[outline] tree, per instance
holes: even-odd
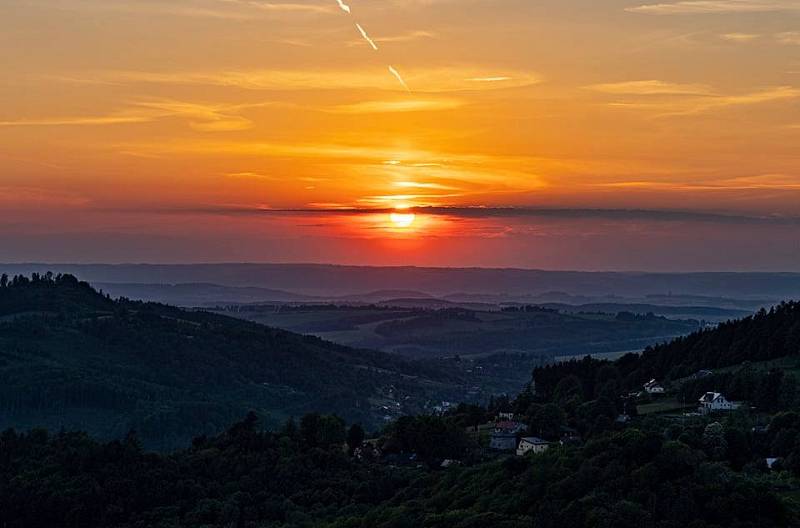
[[[361,447],[365,438],[365,434],[364,430],[361,425],[357,424],[353,424],[349,429],[347,435],[347,443],[350,453]]]
[[[318,447],[326,449],[336,445],[340,445],[344,443],[346,438],[345,424],[343,420],[337,416],[323,415],[316,413],[306,414],[301,420],[300,427],[300,435],[309,447]]]
[[[563,408],[574,402],[578,404],[583,403],[584,391],[580,377],[573,375],[566,377],[559,381],[555,388],[553,398],[556,403]]]
[[[533,417],[530,426],[531,430],[535,432],[544,438],[550,440],[558,439],[560,435],[560,428],[565,422],[565,415],[561,408],[556,405],[551,403],[543,406],[540,406]]]
[[[714,422],[706,426],[703,434],[702,441],[705,450],[708,456],[714,460],[724,460],[727,456],[728,445],[724,427],[718,422]]]

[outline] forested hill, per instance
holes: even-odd
[[[654,374],[676,378],[690,375],[701,369],[710,369],[731,366],[747,361],[753,362],[770,360],[800,354],[800,302],[787,302],[775,307],[768,311],[762,309],[757,314],[740,320],[723,323],[712,330],[695,333],[668,343],[646,349],[641,358],[642,365]]]
[[[371,424],[376,421],[375,396],[388,390],[408,394],[407,407],[434,396],[443,397],[456,386],[448,373],[383,353],[349,348],[248,322],[203,312],[186,311],[164,305],[110,299],[69,275],[44,275],[0,279],[0,427],[85,430],[101,438],[119,438],[134,428],[149,448],[169,448],[185,445],[197,434],[217,432],[252,408],[271,425],[312,410],[338,413],[350,420]]]
[[[628,389],[641,388],[641,383],[653,378],[666,382],[696,376],[700,370],[713,370],[774,360],[800,355],[800,302],[785,302],[768,310],[762,310],[750,317],[723,323],[712,329],[700,331],[664,344],[649,347],[640,355],[629,354],[612,363],[588,359],[537,368],[534,373],[537,391],[544,395],[552,395],[558,382],[566,376],[575,375],[585,380],[590,388],[599,366],[604,364],[615,366]],[[708,375],[709,381],[714,381],[719,389],[720,380]]]

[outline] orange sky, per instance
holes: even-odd
[[[350,0],[350,15],[331,0],[7,0],[0,4],[0,216],[0,260],[188,261],[277,260],[386,264],[481,265],[595,269],[800,269],[799,220],[800,172],[800,0],[637,1],[633,0]],[[452,208],[415,210],[413,221],[393,222],[387,210],[397,206]],[[623,217],[597,211],[639,210]],[[409,91],[389,71],[390,65],[403,77]],[[666,219],[657,211],[681,211]]]

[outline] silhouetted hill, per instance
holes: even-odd
[[[413,413],[427,398],[454,394],[455,375],[379,352],[358,350],[232,318],[198,311],[187,311],[165,305],[110,299],[68,275],[14,279],[0,290],[0,427],[36,427],[84,429],[102,438],[118,437],[133,427],[150,447],[166,448],[180,445],[199,433],[214,433],[252,408],[274,425],[288,416],[315,410],[338,413],[349,419],[371,425],[383,417],[380,400],[390,387],[395,398],[405,394],[404,409]]]
[[[769,310],[761,310],[753,316],[722,323],[711,329],[702,330],[666,343],[646,348],[641,355],[629,354],[613,362],[588,359],[574,361],[538,368],[534,371],[537,393],[547,396],[552,395],[563,378],[574,375],[583,380],[584,390],[588,393],[594,392],[595,377],[599,368],[605,365],[613,365],[618,371],[628,389],[640,388],[643,382],[653,378],[668,382],[689,377],[699,378],[690,384],[694,389],[685,391],[690,397],[705,390],[731,388],[731,397],[751,400],[759,389],[770,393],[757,396],[763,399],[776,398],[780,390],[780,379],[769,380],[751,371],[749,364],[773,361],[784,358],[800,356],[800,302],[785,302]],[[741,367],[737,374],[726,370],[733,367]],[[697,377],[700,370],[714,371]]]

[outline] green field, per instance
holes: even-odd
[[[696,409],[696,406],[681,402],[674,398],[665,398],[652,403],[637,406],[637,413],[642,416],[647,415],[673,412],[679,410],[688,412]]]

